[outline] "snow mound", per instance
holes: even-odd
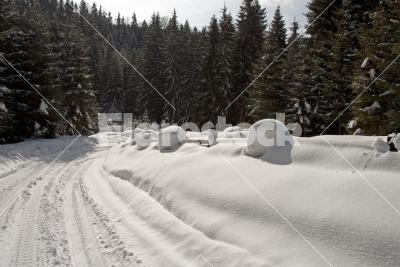
[[[393,142],[397,150],[400,152],[400,132],[395,138],[394,136]]]
[[[256,157],[262,157],[263,159],[272,163],[290,163],[290,154],[294,140],[289,131],[283,123],[279,121],[270,119],[266,119],[257,122],[250,128],[247,141],[247,147],[244,152],[249,156]]]
[[[378,137],[358,136],[329,136],[297,139],[302,146],[293,146],[291,153],[293,163],[285,166],[273,164],[241,154],[242,148],[237,145],[223,146],[225,140],[219,136],[218,145],[207,149],[190,142],[184,143],[177,152],[163,154],[151,148],[141,152],[127,149],[121,152],[119,147],[114,147],[106,161],[93,165],[94,175],[88,175],[85,181],[90,181],[90,188],[96,188],[101,180],[121,190],[118,194],[124,198],[123,203],[130,203],[140,194],[141,196],[126,214],[133,214],[123,220],[132,226],[122,228],[128,240],[138,234],[124,229],[135,229],[146,238],[141,244],[148,245],[141,254],[145,261],[154,261],[153,266],[188,266],[201,252],[213,266],[263,267],[326,266],[324,259],[277,213],[282,214],[334,266],[400,266],[399,247],[400,233],[398,229],[398,214],[354,171],[349,162],[384,196],[392,203],[400,203],[399,187],[400,153],[389,153],[382,157],[371,157],[372,144]],[[102,178],[94,172],[100,170],[103,163],[110,177]],[[184,263],[167,264],[165,255],[172,255],[174,260]],[[204,133],[187,133],[188,138],[199,139]],[[328,143],[327,139],[348,161],[344,160]],[[170,250],[165,254],[158,253],[166,248]],[[127,206],[112,202],[114,207]],[[93,193],[97,197],[110,196]],[[139,224],[135,218],[144,218]],[[138,229],[142,224],[147,227]],[[121,211],[115,211],[116,217]]]
[[[136,145],[136,141],[132,138],[131,137],[129,138],[123,142],[122,147],[125,147],[132,146]]]
[[[6,111],[8,111],[4,103],[2,102],[0,102],[0,111],[8,112]]]
[[[135,128],[133,131],[133,136],[134,138],[139,135],[145,130],[140,128]]]
[[[186,138],[186,132],[181,127],[177,126],[170,126],[160,131],[158,135],[158,144],[160,151],[171,150],[172,150],[178,147],[185,142]]]
[[[379,156],[383,154],[384,154],[390,150],[389,146],[383,139],[379,138],[373,143],[374,152],[375,156]]]
[[[143,130],[145,131],[138,132],[135,135],[135,140],[138,148],[140,149],[144,149],[148,147],[153,143],[155,143],[158,141],[157,134],[155,131],[149,130]]]

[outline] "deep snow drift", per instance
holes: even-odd
[[[375,154],[373,144],[377,137],[325,136],[327,140],[342,154],[346,161],[322,137],[297,139],[302,146],[293,146],[289,152],[290,159],[270,161],[273,153],[259,159],[245,155],[246,138],[220,138],[216,146],[206,148],[192,142],[186,143],[174,152],[160,153],[155,142],[146,149],[129,146],[114,145],[102,165],[107,175],[106,181],[112,184],[113,190],[129,204],[135,201],[128,210],[146,224],[146,228],[162,237],[148,236],[151,245],[142,247],[142,257],[154,266],[183,266],[201,254],[214,266],[330,266],[400,266],[400,215],[381,197],[383,196],[395,207],[400,209],[400,153]],[[93,173],[92,178],[85,180],[89,188],[99,182]],[[168,251],[168,256],[157,252]],[[127,240],[133,236],[126,232]],[[170,242],[157,242],[159,238]],[[352,168],[350,162],[359,173]]]
[[[25,142],[21,144],[0,146],[1,167],[0,172],[0,206],[3,211],[22,190],[27,189],[0,218],[0,266],[25,266],[29,264],[55,266],[138,266],[170,267],[219,266],[400,266],[400,216],[396,210],[400,209],[400,152],[375,153],[374,147],[377,137],[344,136],[330,136],[298,139],[300,146],[292,146],[278,157],[270,150],[258,157],[246,155],[248,133],[240,130],[218,133],[218,142],[209,148],[199,141],[211,138],[207,133],[187,133],[185,144],[161,152],[156,141],[158,135],[150,131],[136,131],[137,136],[146,140],[151,146],[138,148],[135,138],[110,132],[111,143],[107,146],[95,145],[90,139],[80,138],[46,171],[47,167],[76,137]],[[18,154],[25,159],[20,161]]]

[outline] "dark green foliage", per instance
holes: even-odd
[[[276,10],[267,35],[267,41],[265,45],[265,54],[257,67],[257,73],[261,73],[272,63],[273,63],[256,81],[250,91],[252,98],[252,110],[251,115],[254,121],[255,121],[265,118],[274,118],[276,113],[285,112],[289,103],[288,85],[288,81],[291,77],[287,76],[288,72],[287,71],[288,65],[286,53],[282,54],[287,45],[286,42],[287,36],[285,23],[279,7]]]
[[[248,91],[244,92],[243,95],[234,102],[235,98],[241,94],[251,83],[258,74],[255,65],[262,56],[263,48],[265,44],[266,16],[266,11],[262,8],[257,0],[243,0],[239,13],[237,24],[238,29],[237,38],[237,44],[234,53],[234,59],[233,68],[234,76],[233,87],[230,101],[233,103],[228,111],[231,122],[235,124],[243,121],[247,118],[249,110]]]
[[[35,0],[25,1],[3,0],[0,6],[0,53],[30,82],[28,83],[4,60],[0,59],[0,143],[14,142],[33,137],[44,138],[65,134],[90,134],[96,131],[97,112],[121,112],[132,113],[137,121],[178,123],[193,122],[200,126],[210,120],[215,123],[218,116],[227,116],[227,123],[251,122],[261,119],[275,117],[276,113],[286,113],[287,122],[297,122],[302,125],[304,135],[311,136],[321,134],[350,134],[354,132],[381,135],[400,130],[400,117],[399,60],[386,70],[389,64],[400,54],[399,17],[399,0],[337,0],[327,9],[333,0],[313,0],[308,4],[306,36],[301,35],[302,30],[295,20],[287,27],[278,6],[267,30],[266,13],[257,0],[243,0],[235,26],[226,6],[222,10],[220,17],[213,16],[208,27],[199,30],[190,27],[189,21],[181,25],[175,10],[169,18],[154,14],[149,22],[138,22],[135,13],[129,21],[118,14],[115,18],[94,3],[90,8],[84,0],[79,3],[61,0]]]
[[[388,67],[400,54],[400,34],[399,30],[400,24],[400,1],[396,0],[388,0],[386,1],[381,1],[378,7],[371,13],[370,17],[366,18],[368,23],[363,30],[363,64],[357,65],[355,81],[353,88],[356,96],[362,94],[355,103],[353,108],[354,120],[357,124],[352,130],[359,128],[366,134],[389,134],[400,130],[400,80],[399,76],[400,62],[398,58],[388,69]]]

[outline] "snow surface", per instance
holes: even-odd
[[[379,138],[374,142],[374,144],[373,145],[376,157],[377,156],[379,156],[388,152],[390,149],[389,145],[383,139]]]
[[[301,146],[294,146],[289,154],[290,162],[270,162],[261,158],[248,157],[244,153],[245,145],[221,145],[228,140],[219,137],[218,145],[206,149],[194,143],[187,143],[172,153],[162,153],[153,146],[140,150],[135,147],[113,147],[104,163],[104,183],[111,183],[114,191],[128,203],[144,192],[130,210],[137,217],[124,216],[124,240],[137,240],[139,235],[139,253],[147,263],[157,266],[186,266],[201,253],[214,266],[330,266],[265,200],[266,199],[334,266],[398,266],[400,262],[400,232],[398,228],[400,217],[358,173],[322,138],[299,138]],[[399,191],[400,153],[388,153],[376,159],[372,145],[377,137],[327,136],[328,141],[370,182],[395,206],[400,202]],[[98,183],[98,167],[90,170],[93,174],[85,180],[90,188]],[[88,190],[94,197],[106,194]],[[101,199],[105,204],[112,200],[105,197]]]
[[[46,115],[50,114],[48,112],[48,106],[46,102],[42,99],[41,102],[39,109],[40,112]]]
[[[4,103],[2,102],[0,102],[0,111],[8,112],[6,111],[8,111]]]
[[[361,68],[364,68],[362,69],[366,68],[369,62],[369,58],[367,56],[362,63]]]
[[[28,141],[20,144],[0,146],[0,212],[29,184],[28,190],[0,218],[0,266],[26,266],[31,263],[37,266],[69,266],[73,260],[74,266],[183,266],[252,266],[363,266],[400,266],[400,216],[393,208],[400,209],[400,163],[400,153],[389,152],[375,158],[373,144],[378,137],[348,136],[329,136],[310,138],[297,138],[301,146],[293,146],[288,155],[289,162],[270,162],[268,153],[256,158],[245,155],[247,138],[232,139],[219,136],[217,145],[207,148],[195,142],[187,142],[175,150],[163,154],[157,147],[156,133],[148,129],[134,137],[151,139],[149,147],[121,145],[121,137],[107,148],[97,146],[92,142],[98,135],[88,139],[81,137],[50,167],[43,173],[46,168],[76,137],[65,137],[53,140]],[[204,136],[204,133],[187,133],[188,139]],[[17,160],[8,154],[23,154],[23,160]],[[337,149],[341,156],[323,139],[325,138]],[[15,172],[7,171],[11,165]],[[394,206],[389,205],[382,196]]]
[[[397,150],[400,151],[400,132],[393,140],[393,142]]]

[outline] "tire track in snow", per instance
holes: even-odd
[[[71,177],[71,181],[66,185],[65,192],[65,202],[64,211],[66,219],[66,227],[68,234],[69,247],[71,254],[71,258],[75,259],[95,237],[89,217],[85,205],[82,192],[80,186],[80,180],[83,174],[84,168],[88,165],[85,161],[80,169]],[[94,244],[91,248],[86,251],[75,263],[74,265],[79,267],[92,266],[100,267],[104,266],[108,266],[97,244]]]
[[[57,172],[57,165],[54,165],[48,173],[48,176],[36,179],[35,175],[33,179],[26,179],[24,185],[27,183],[28,188],[12,206],[18,205],[18,208],[15,209],[15,213],[10,214],[15,218],[11,219],[16,223],[12,227],[16,237],[15,243],[12,247],[13,256],[11,260],[11,266],[21,267],[26,266],[46,266],[45,254],[40,245],[39,216],[41,198],[44,191],[44,184],[48,177],[53,175],[53,173]]]
[[[140,199],[114,223],[113,227],[128,247],[143,259],[146,265],[168,267],[177,266],[186,267],[200,254],[206,255],[216,250],[220,252],[218,256],[213,257],[212,262],[217,266],[230,266],[234,261],[236,266],[270,266],[270,264],[240,248],[217,240],[210,239],[201,232],[186,224],[167,210],[155,199],[149,193],[157,189],[151,187],[145,192],[135,184],[114,176],[107,171],[100,160],[89,169],[84,181],[89,190],[89,196],[93,198],[101,213],[111,218],[117,217],[120,213],[136,196],[141,195]]]

